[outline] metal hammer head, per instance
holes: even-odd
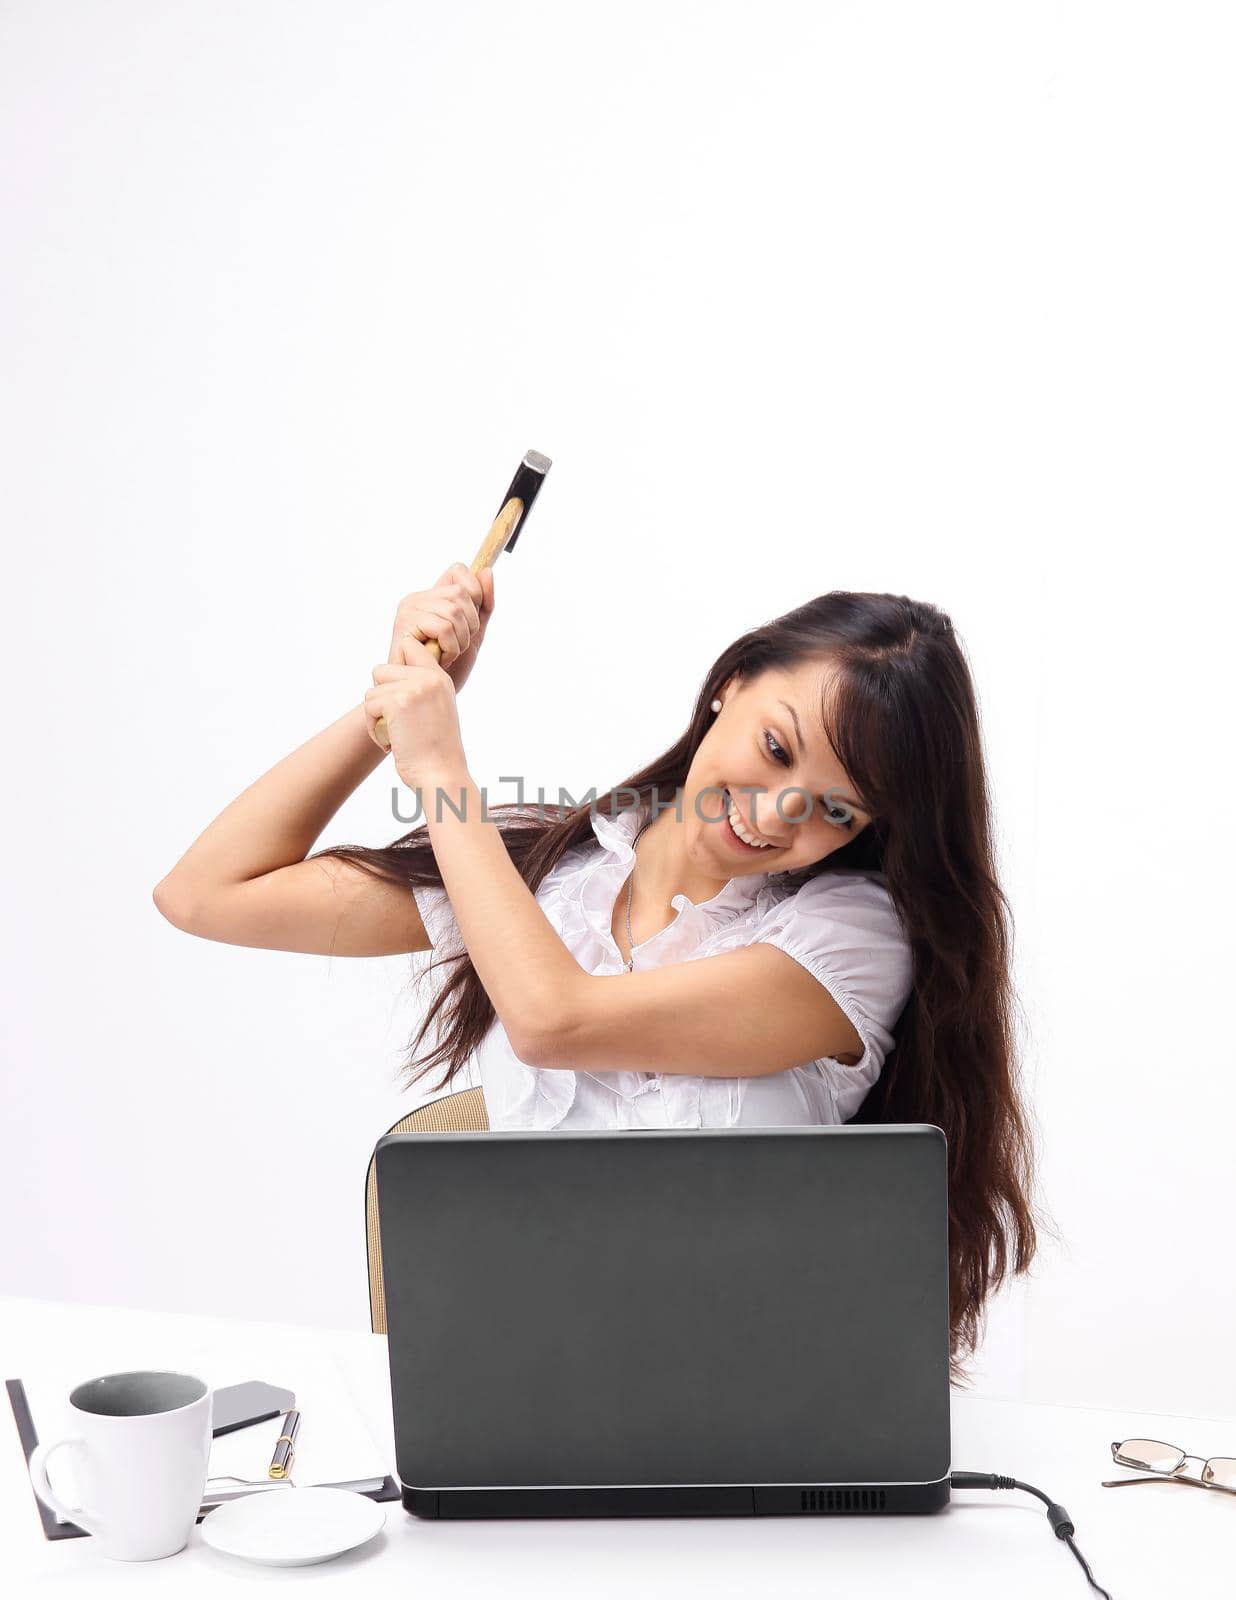
[[[499,507],[499,514],[512,498],[517,498],[523,503],[523,511],[504,548],[504,553],[509,553],[513,549],[552,462],[547,456],[530,449],[525,455]]]

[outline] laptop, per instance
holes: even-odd
[[[950,1426],[946,1139],[934,1124],[838,1126],[649,1130],[419,1132],[385,1135],[374,1148],[397,1466],[404,1508],[419,1517],[927,1513],[949,1502]]]

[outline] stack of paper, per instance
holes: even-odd
[[[290,1478],[292,1485],[344,1484],[359,1489],[379,1489],[388,1469],[334,1362],[297,1355],[294,1365],[265,1380],[292,1388],[301,1414]],[[282,1416],[224,1434],[213,1441],[208,1472],[211,1478],[226,1474],[278,1484],[279,1480],[269,1480],[267,1471],[285,1422]],[[225,1481],[207,1485],[207,1490],[240,1487]]]

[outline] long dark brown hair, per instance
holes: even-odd
[[[807,662],[838,668],[820,718],[842,767],[873,818],[854,838],[809,868],[769,876],[795,888],[813,876],[840,870],[880,870],[912,947],[914,988],[893,1030],[895,1044],[853,1121],[933,1123],[947,1135],[951,1382],[968,1383],[961,1358],[976,1352],[985,1299],[1010,1275],[1028,1272],[1037,1248],[1033,1137],[1019,1085],[1015,996],[1011,976],[1011,909],[997,879],[991,810],[976,697],[967,661],[948,615],[928,603],[893,594],[831,591],[745,633],[722,652],[703,679],[685,732],[669,749],[599,798],[591,791],[576,805],[486,805],[517,867],[532,893],[570,847],[594,839],[591,809],[613,816],[653,797],[664,807],[681,788],[712,719],[710,703],[733,674],[749,683],[771,668],[788,672]],[[440,1065],[447,1069],[433,1091],[448,1087],[496,1021],[494,1008],[465,949],[430,962],[447,972],[408,1049],[407,1088]],[[387,882],[443,887],[427,829],[422,824],[387,847],[337,846],[314,854],[348,860]],[[421,1060],[419,1046],[434,1027],[436,1046]]]

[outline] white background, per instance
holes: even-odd
[[[899,591],[943,605],[963,636],[980,695],[1025,1019],[1025,1085],[1039,1141],[1042,1203],[1064,1235],[992,1309],[976,1387],[1029,1400],[1235,1415],[1232,1184],[1230,616],[1234,327],[1232,24],[1226,7],[1181,4],[571,3],[7,3],[0,10],[0,382],[3,386],[5,878],[0,1288],[13,1294],[368,1327],[362,1184],[373,1142],[414,1103],[396,1087],[419,957],[332,960],[207,943],[173,929],[151,904],[151,888],[233,796],[362,697],[402,595],[473,555],[526,448],[555,462],[519,548],[496,568],[497,613],[460,710],[471,771],[501,802],[497,776],[602,792],[678,737],[705,668],[737,633],[832,587]],[[318,844],[396,838],[389,761],[351,797]]]

